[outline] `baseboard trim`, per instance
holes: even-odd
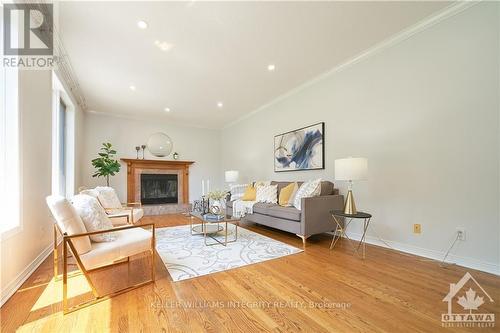
[[[0,307],[2,307],[15,293],[22,285],[34,272],[53,251],[53,246],[52,241],[48,247],[43,250],[19,275],[11,282],[7,285],[5,289],[1,291]]]
[[[378,237],[368,236],[366,238],[366,243],[379,246],[390,249],[394,249],[398,251],[415,255],[431,259],[438,261],[442,261],[446,253],[442,251],[431,250],[412,245],[386,240],[381,241]],[[500,276],[500,265],[482,261],[473,258],[458,256],[453,254],[449,254],[447,260],[444,262],[454,264],[468,268],[478,270]],[[358,241],[361,239],[362,235],[358,233],[347,232],[348,237]]]

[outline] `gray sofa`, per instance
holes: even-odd
[[[335,225],[330,214],[330,210],[336,209],[343,210],[344,200],[343,196],[338,194],[338,189],[335,189],[333,183],[324,180],[321,184],[321,192],[319,197],[303,198],[301,204],[302,210],[299,210],[294,207],[283,207],[276,204],[260,203],[256,203],[253,208],[253,214],[247,214],[241,221],[249,221],[293,233],[302,238],[304,245],[307,238],[313,235],[335,230]],[[278,198],[280,190],[291,182],[277,182],[273,181],[271,185],[278,185]],[[226,201],[226,210],[227,214],[232,214],[233,201]],[[302,181],[297,183],[301,185]]]

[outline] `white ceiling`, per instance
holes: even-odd
[[[211,128],[220,128],[271,101],[278,96],[338,65],[381,41],[414,24],[450,4],[445,2],[190,2],[60,2],[59,22],[61,35],[90,110],[103,113],[158,119],[175,123]],[[166,52],[155,46],[155,41],[168,43],[172,47]],[[137,20],[145,20],[150,26],[143,31],[137,27]],[[276,65],[275,72],[269,72],[266,67],[271,63]],[[225,104],[221,109],[216,106],[219,100]],[[136,86],[135,92],[129,89],[130,84]],[[165,106],[171,108],[170,114],[164,111]]]

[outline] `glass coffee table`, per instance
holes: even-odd
[[[237,241],[238,229],[240,218],[235,217],[228,215],[223,215],[221,219],[217,220],[208,219],[202,214],[198,212],[189,212],[191,221],[190,225],[191,235],[204,235],[204,242],[206,246],[210,246],[220,244],[227,247],[227,244]],[[235,224],[235,231],[234,238],[228,241],[228,224]],[[207,236],[211,239],[216,242],[207,242]],[[223,235],[218,234],[222,231],[224,231]],[[218,239],[218,235],[220,239],[223,236],[223,240]]]

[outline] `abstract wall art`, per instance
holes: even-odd
[[[292,131],[274,136],[274,172],[292,171],[307,170],[324,169],[324,122],[319,123]]]

